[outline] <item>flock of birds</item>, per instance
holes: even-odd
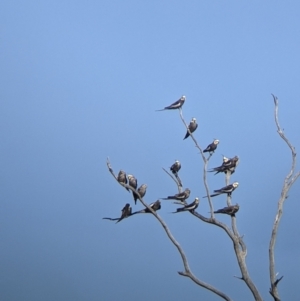
[[[137,180],[133,175],[127,174],[122,170],[120,170],[117,177],[117,181],[123,185],[124,185],[125,189],[130,192],[129,186],[135,190],[131,192],[136,205],[138,199],[144,197],[147,189],[147,185],[143,184],[138,188]],[[176,200],[176,204],[182,205],[182,207],[176,209],[176,211],[171,213],[177,213],[186,211],[193,212],[198,206],[200,201],[198,197],[191,203],[187,205],[186,201],[189,197],[191,192],[189,188],[186,188],[183,192],[164,198],[160,198],[163,200]],[[223,156],[223,164],[208,171],[211,172],[215,172],[215,174],[221,173],[229,173],[233,174],[239,162],[239,157],[237,156],[230,158]],[[140,213],[152,213],[148,208],[133,212],[129,203],[127,203],[122,210],[121,216],[117,218],[104,217],[103,219],[119,222],[125,218]],[[223,194],[231,195],[233,191],[239,186],[239,182],[235,182],[219,189],[214,190],[214,193],[209,196],[214,197]],[[225,207],[213,212],[216,213],[220,213],[234,216],[239,209],[239,204]],[[181,98],[172,104],[158,111],[180,109],[183,105],[187,97],[183,96]],[[196,120],[196,118],[192,118],[185,136],[184,139],[188,138],[198,127]],[[203,152],[209,152],[211,155],[216,150],[220,140],[216,139],[204,149]],[[178,173],[181,168],[181,164],[177,159],[174,164],[170,168],[170,170],[178,180]],[[155,211],[161,209],[161,203],[159,199],[148,206]]]

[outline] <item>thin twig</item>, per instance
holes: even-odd
[[[173,180],[176,184],[178,188],[179,193],[181,192],[182,184],[180,179],[178,180],[179,177],[173,178],[175,177],[164,168],[162,168]]]
[[[214,218],[214,211],[213,204],[211,199],[208,185],[207,180],[207,167],[209,160],[211,156],[208,157],[208,160],[205,156],[202,149],[199,145],[197,141],[193,135],[190,131],[187,124],[184,119],[182,112],[182,109],[179,110],[180,114],[180,117],[182,121],[190,135],[196,146],[200,152],[204,165],[203,180],[206,192],[207,198],[209,203],[211,215],[211,218]]]

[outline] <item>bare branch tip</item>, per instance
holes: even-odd
[[[277,279],[274,283],[275,288],[281,280],[282,280],[284,276],[281,276],[281,277]]]
[[[238,279],[241,280],[245,280],[243,279],[245,278],[241,277],[235,275],[233,277]]]

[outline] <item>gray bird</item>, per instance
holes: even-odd
[[[229,197],[235,189],[239,186],[239,183],[237,182],[232,183],[234,184],[230,184],[222,188],[215,190],[214,189],[215,194],[210,195],[210,197],[219,196],[217,195],[223,194],[227,194]],[[206,195],[205,197],[207,197]]]
[[[163,109],[157,110],[155,111],[160,111],[167,110],[178,109],[182,107],[186,99],[187,98],[183,95],[181,98],[172,104],[168,106],[167,106]]]
[[[234,173],[236,168],[239,163],[239,158],[240,157],[236,156],[230,159],[223,157],[223,162],[221,166],[210,169],[209,172],[217,172],[214,174],[217,174],[221,172],[224,172],[225,174],[229,171],[232,175]]]
[[[105,219],[113,221],[117,220],[116,224],[117,223],[121,221],[121,220],[130,216],[131,214],[132,216],[132,207],[131,209],[130,204],[127,203],[122,210],[122,213],[120,218],[110,218],[106,217],[102,218]]]
[[[181,164],[177,159],[174,164],[170,167],[170,169],[175,176],[181,168]]]
[[[187,132],[184,138],[182,139],[184,140],[190,136],[190,133],[189,132],[193,133],[196,129],[197,129],[198,125],[196,121],[196,118],[192,118],[192,119],[188,127],[189,131],[188,129]]]
[[[183,192],[176,194],[172,196],[168,196],[167,198],[161,198],[164,200],[177,200],[183,202],[190,196],[190,192],[191,192],[189,188],[186,188]]]
[[[157,201],[150,204],[149,207],[150,207],[155,211],[160,210],[161,208],[161,203],[158,199]],[[151,212],[147,207],[144,209],[140,210],[133,213],[132,212],[132,216],[133,214],[144,213],[151,213]]]
[[[144,197],[146,193],[147,186],[148,185],[144,184],[140,186],[137,191],[139,194],[142,199]],[[135,192],[133,196],[134,197],[135,205],[136,203],[138,198],[139,198],[137,194]]]
[[[210,144],[209,144],[205,150],[203,150],[203,152],[207,152],[212,153],[216,150],[218,143],[219,145],[219,141],[220,140],[216,139]]]
[[[122,170],[120,170],[118,175],[117,178],[118,182],[123,184],[127,184],[127,180],[126,173]],[[127,191],[129,191],[128,188],[125,187]]]
[[[229,215],[234,216],[235,216],[235,213],[238,212],[239,208],[239,206],[237,203],[236,205],[225,207],[216,211],[213,212],[216,213],[220,213]]]
[[[195,202],[193,202],[190,204],[183,206],[185,207],[177,208],[175,212],[172,213],[176,213],[186,211],[194,212],[194,210],[198,207],[199,203],[199,199],[196,197],[194,201]]]
[[[130,186],[135,189],[137,188],[137,179],[132,175],[128,174],[127,178],[128,177],[129,186]],[[135,200],[135,194],[136,193],[132,192],[134,200]]]

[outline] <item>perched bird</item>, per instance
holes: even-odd
[[[232,183],[234,184],[230,184],[220,189],[214,190],[215,194],[210,195],[210,197],[213,197],[221,194],[225,194],[226,193],[229,197],[235,189],[239,186],[239,183],[237,182]],[[205,197],[207,197],[206,195]]]
[[[170,169],[175,176],[181,168],[181,164],[177,159],[174,164],[170,167]]]
[[[188,129],[187,132],[184,138],[183,139],[183,140],[189,137],[190,135],[190,133],[192,133],[197,129],[198,125],[196,121],[196,118],[192,118],[192,119],[188,127],[189,131]]]
[[[231,161],[231,166],[229,167],[229,171],[231,171],[231,174],[234,173],[236,167],[238,166],[239,162],[239,158],[240,157],[236,156],[232,158]]]
[[[117,220],[116,224],[117,223],[121,221],[121,220],[130,216],[131,214],[132,216],[132,207],[131,209],[130,204],[127,203],[122,210],[122,213],[120,218],[112,218],[104,217],[103,219],[111,220],[113,221]]]
[[[160,210],[161,208],[161,203],[158,199],[157,201],[150,204],[149,207],[150,207],[155,211]],[[146,207],[145,209],[137,211],[131,214],[134,215],[132,214],[145,213],[151,213],[151,211]]]
[[[216,150],[218,143],[219,145],[219,140],[217,139],[215,139],[212,143],[208,145],[206,149],[203,150],[203,152],[207,152],[212,153]]]
[[[137,188],[137,179],[132,175],[128,174],[127,178],[128,177],[129,186],[130,186],[135,189]],[[135,193],[132,191],[133,197],[135,201]]]
[[[155,110],[158,111],[169,110],[174,109],[178,109],[182,107],[186,99],[185,95],[184,97],[183,95],[181,98],[172,104],[168,106],[167,106],[163,109],[159,110]]]
[[[239,164],[239,158],[240,157],[236,156],[230,159],[223,157],[223,161],[222,165],[218,167],[213,168],[208,172],[217,172],[214,174],[218,174],[220,172],[222,172],[227,173],[228,171],[231,172],[232,175],[235,171],[236,166]]]
[[[213,212],[215,213],[219,213],[231,215],[231,216],[235,216],[235,213],[238,212],[239,208],[239,206],[237,203],[236,205],[225,207],[216,211]]]
[[[172,213],[176,213],[186,211],[194,212],[194,210],[198,207],[199,203],[199,199],[196,197],[194,201],[195,202],[193,202],[190,204],[183,206],[185,207],[177,208],[175,212]]]
[[[140,186],[137,191],[139,194],[142,199],[144,197],[146,193],[147,186],[148,185],[144,184]],[[138,198],[139,198],[137,194],[135,193],[133,193],[133,195],[135,203],[136,204]]]
[[[183,202],[190,196],[190,192],[191,192],[189,188],[186,188],[183,192],[176,194],[172,196],[168,196],[167,198],[161,198],[164,200],[177,200]]]
[[[117,178],[118,182],[123,184],[127,184],[127,180],[126,173],[122,170],[120,170],[118,175]],[[129,189],[125,187],[128,192],[129,190]]]

